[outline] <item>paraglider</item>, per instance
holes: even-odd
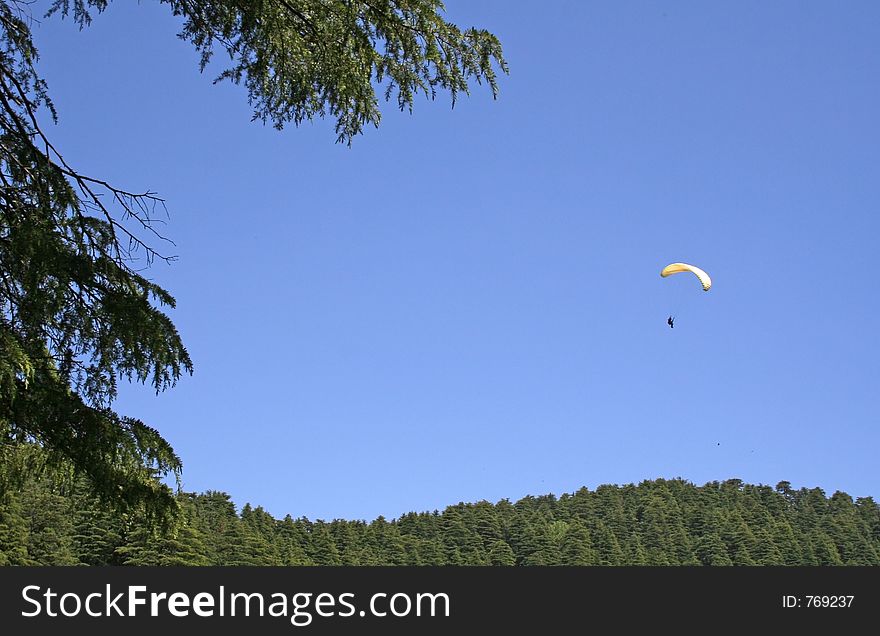
[[[666,277],[676,273],[690,272],[694,274],[699,280],[704,291],[708,291],[712,284],[711,278],[704,270],[692,265],[684,263],[672,263],[663,268],[660,273],[661,277]]]
[[[672,263],[663,268],[660,273],[661,277],[667,277],[671,275],[688,272],[694,274],[699,281],[704,291],[708,291],[711,287],[712,283],[711,279],[705,271],[693,265],[685,263],[678,262]],[[674,328],[674,316],[670,314],[667,319],[667,323],[670,328]]]

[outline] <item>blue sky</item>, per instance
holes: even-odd
[[[483,499],[490,500],[679,476],[697,483],[732,478],[773,485],[779,482],[880,497],[878,391],[878,201],[880,197],[880,5],[870,2],[614,2],[522,2],[448,0],[447,17],[458,25],[487,27],[501,38],[510,67],[497,101],[481,86],[451,109],[447,96],[417,101],[412,116],[388,105],[380,128],[339,146],[328,121],[277,131],[252,122],[244,90],[199,74],[195,50],[175,37],[178,21],[155,2],[116,2],[85,31],[55,17],[34,27],[40,62],[61,119],[50,133],[69,163],[132,190],[154,189],[167,200],[176,262],[149,270],[179,301],[172,315],[194,360],[196,372],[160,397],[140,386],[123,389],[116,408],[158,427],[183,458],[186,490],[224,489],[238,505],[259,503],[276,516],[370,519]],[[682,259],[710,272],[715,287],[704,294],[693,277],[659,278],[662,266]]]

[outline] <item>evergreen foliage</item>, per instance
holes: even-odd
[[[879,508],[871,497],[854,500],[840,491],[827,498],[820,488],[778,491],[733,480],[697,486],[683,480],[657,480],[621,486],[603,485],[593,492],[585,488],[562,496],[525,497],[519,501],[460,503],[432,513],[409,513],[390,521],[381,516],[371,522],[338,520],[276,519],[262,508],[245,505],[239,513],[225,492],[178,495],[181,513],[171,528],[152,526],[144,514],[121,514],[101,502],[81,481],[66,491],[46,478],[32,478],[19,491],[7,493],[0,504],[0,565],[364,565],[710,565],[880,565]]]

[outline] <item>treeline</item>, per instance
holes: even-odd
[[[226,493],[179,494],[181,513],[175,526],[160,530],[136,515],[115,513],[101,504],[81,482],[62,489],[48,479],[29,479],[17,489],[5,489],[0,506],[0,565],[652,565],[880,565],[880,510],[872,497],[854,499],[840,491],[828,498],[820,488],[794,490],[786,481],[773,488],[730,480],[697,486],[681,479],[645,481],[637,485],[606,485],[562,495],[529,496],[517,501],[459,503],[439,512],[408,513],[393,522],[380,517],[371,522],[337,520],[275,519],[262,508],[245,505],[239,513]]]

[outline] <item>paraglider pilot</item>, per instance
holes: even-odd
[[[671,316],[669,316],[667,320],[667,324],[671,327],[669,328],[674,328],[674,318]]]

